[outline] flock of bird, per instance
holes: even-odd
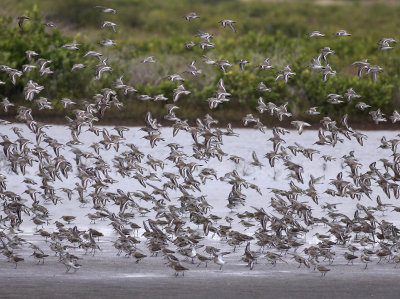
[[[111,244],[116,253],[143,263],[152,258],[160,260],[160,267],[172,267],[176,276],[202,264],[206,267],[214,263],[222,272],[227,256],[234,256],[251,270],[265,262],[275,266],[279,263],[294,260],[298,265],[319,271],[323,277],[338,263],[360,261],[367,267],[370,262],[400,264],[399,226],[385,220],[384,211],[400,212],[400,208],[384,202],[389,198],[400,198],[400,154],[397,149],[400,139],[388,139],[383,135],[380,146],[388,155],[370,164],[366,171],[353,151],[339,158],[344,169],[328,182],[332,187],[320,192],[317,187],[324,178],[304,177],[304,166],[296,162],[296,157],[302,156],[311,162],[316,157],[323,159],[325,164],[335,161],[335,157],[321,154],[320,148],[328,148],[334,152],[336,145],[354,139],[362,146],[368,136],[351,128],[347,114],[338,121],[322,116],[313,149],[298,144],[286,145],[285,135],[295,133],[276,125],[267,133],[271,133],[264,157],[258,157],[255,150],[250,158],[233,155],[223,146],[226,139],[240,137],[229,124],[225,129],[217,127],[218,121],[208,114],[193,125],[179,117],[177,102],[191,95],[184,85],[186,75],[197,76],[201,71],[193,60],[182,74],[170,74],[167,79],[177,83],[171,99],[161,95],[137,95],[138,100],[167,102],[164,120],[173,130],[172,137],[162,134],[162,124],[148,112],[145,116],[144,137],[154,149],[167,142],[168,155],[159,157],[143,152],[132,138],[125,137],[130,128],[116,125],[111,131],[95,124],[112,108],[123,109],[123,104],[117,96],[138,92],[134,87],[124,83],[124,75],[94,96],[92,101],[75,102],[67,97],[61,100],[64,109],[73,113],[74,117],[66,117],[71,139],[65,144],[49,133],[51,126],[34,119],[34,110],[51,110],[55,102],[39,95],[46,88],[30,79],[23,91],[27,105],[15,106],[11,99],[4,98],[0,103],[2,110],[16,112],[16,121],[26,125],[26,129],[4,120],[0,124],[1,146],[5,161],[0,174],[0,195],[2,210],[0,214],[0,249],[4,259],[21,267],[31,258],[18,253],[31,249],[33,259],[42,264],[54,254],[67,271],[75,272],[84,265],[84,254],[100,254],[105,243]],[[223,174],[218,165],[227,161],[235,167],[245,164],[269,173],[280,169],[288,174],[284,187],[267,188],[256,184],[236,169]],[[31,49],[26,49],[26,61],[21,70],[1,65],[0,70],[8,74],[10,80],[0,84],[15,84],[20,76],[29,77],[29,72],[37,70],[41,76],[53,76],[52,62]],[[202,192],[211,181],[230,186],[225,209],[212,213],[213,200]],[[89,51],[67,71],[76,72],[85,67],[84,59],[98,59],[94,80],[100,79],[104,73],[114,71],[101,52]],[[327,59],[336,52],[326,46],[311,62],[310,68],[321,73],[324,82],[337,74]],[[279,106],[260,97],[256,111],[260,114],[267,113],[278,122],[292,118],[287,103]],[[211,110],[235,97],[227,90],[221,76],[214,97],[207,99]],[[383,68],[364,60],[353,62],[360,78],[370,75],[375,82]],[[83,207],[90,210],[84,220],[67,214],[56,220],[50,212],[72,203],[77,211]],[[327,94],[327,101],[331,104],[354,101],[363,97],[351,88],[344,94]],[[184,46],[188,48],[198,46],[203,49],[215,47],[212,33],[198,32],[199,42],[188,41]],[[387,118],[381,111],[359,100],[354,107],[367,111],[375,123],[386,122]],[[243,124],[265,133],[269,130],[256,115],[248,114],[243,117]],[[225,71],[234,64],[226,60],[215,60],[203,55],[204,63]],[[288,84],[295,74],[289,65],[276,72],[276,79]],[[192,140],[192,152],[173,140],[179,134],[188,134]],[[247,193],[253,190],[262,197],[263,206],[249,206]],[[34,228],[35,239],[22,238],[20,226],[31,224]],[[352,201],[355,207],[354,216],[338,210],[343,201]],[[378,50],[389,51],[396,40],[384,37],[378,44]],[[262,70],[274,72],[273,62],[268,57],[257,66]],[[290,122],[300,135],[310,124],[300,120]],[[236,33],[236,21],[221,19],[220,24]],[[10,181],[22,180],[22,192],[8,189]],[[79,139],[82,133],[91,135],[99,140],[89,146],[86,140]],[[101,27],[116,32],[118,25],[105,20]],[[66,51],[79,51],[79,44],[66,44],[61,47]],[[97,229],[100,222],[112,226],[112,234]],[[24,15],[17,18],[21,31],[30,18]],[[183,17],[187,22],[195,22],[199,16],[193,12]],[[99,43],[104,47],[117,45],[115,41],[107,38]],[[336,32],[337,38],[352,38],[344,29]],[[115,9],[95,6],[100,12],[116,14]],[[271,90],[261,81],[255,88],[266,93]],[[325,34],[313,30],[308,38],[323,38]],[[394,111],[390,119],[394,124],[400,120],[399,112]],[[144,64],[158,62],[153,55],[142,60]],[[318,116],[318,107],[311,107],[305,113]],[[248,60],[242,59],[237,62],[244,73]],[[307,244],[306,239],[316,237],[319,241],[313,245]],[[309,236],[316,227],[327,232]],[[362,205],[359,200],[370,199],[373,206]],[[317,208],[324,212],[321,218],[312,214]],[[88,225],[79,228],[77,224],[87,221]],[[118,184],[119,180],[129,180],[129,184]],[[105,157],[105,153],[113,156],[109,162]],[[67,187],[70,181],[74,187]]]

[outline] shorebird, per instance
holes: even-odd
[[[72,44],[65,44],[62,46],[61,47],[61,48],[65,48],[66,49],[75,51],[79,49],[78,46],[81,44],[74,43]]]
[[[170,74],[172,75],[168,75],[166,78],[170,81],[173,82],[175,81],[182,82],[186,80],[183,78],[178,74]]]
[[[396,111],[398,110],[394,110],[392,116],[389,117],[389,119],[393,122],[391,123],[395,123],[399,121],[400,121],[400,114]]]
[[[61,218],[69,224],[77,218],[74,216],[62,216]]]
[[[309,37],[323,37],[326,35],[322,33],[321,32],[316,30],[317,31],[313,31],[308,34]]]
[[[179,276],[179,272],[182,272],[182,276],[184,276],[184,271],[190,270],[189,269],[183,266],[178,262],[172,262],[171,260],[170,264],[171,262],[171,267],[175,270],[175,274],[174,274],[176,277]]]
[[[0,106],[3,108],[4,112],[8,112],[8,108],[11,107],[12,107],[15,105],[9,101],[7,97],[5,97],[5,99],[4,97],[0,103]]]
[[[264,82],[260,82],[257,87],[257,90],[263,92],[269,92],[272,90],[266,86]]]
[[[98,65],[100,66],[96,67],[96,71],[95,80],[100,80],[103,74],[103,73],[107,72],[111,72],[112,70],[112,68],[106,65]]]
[[[32,70],[37,68],[37,66],[25,64],[26,65],[21,66],[23,67],[23,71],[24,73],[29,72]]]
[[[379,124],[379,122],[386,122],[387,120],[384,116],[384,114],[380,111],[382,110],[378,109],[374,111],[370,111],[369,114],[371,115],[372,119],[375,123],[375,124]]]
[[[209,65],[215,65],[216,63],[217,62],[212,59],[204,55],[202,55],[203,60],[204,58],[204,63],[208,64]]]
[[[349,88],[343,96],[345,97],[343,98],[346,98],[349,103],[353,98],[359,98],[362,96],[358,94],[354,91],[354,89],[353,88]]]
[[[224,28],[227,26],[234,32],[236,32],[236,30],[233,26],[233,24],[234,24],[237,22],[232,20],[226,19],[224,20],[219,21]]]
[[[338,104],[343,103],[343,101],[338,99],[343,98],[343,96],[338,94],[328,94],[327,96],[328,100],[327,101],[332,104]]]
[[[366,69],[366,75],[371,74],[371,76],[374,82],[377,82],[378,79],[377,76],[378,73],[383,71],[383,68],[377,65],[368,65]]]
[[[308,123],[301,121],[295,120],[297,121],[291,121],[291,125],[295,126],[298,131],[298,134],[301,135],[304,129],[304,127],[308,127],[312,126]]]
[[[17,267],[18,263],[24,261],[24,258],[14,255],[11,255],[10,258],[11,261],[15,263],[15,269],[17,269]]]
[[[329,64],[326,64],[328,65],[322,67],[321,69],[322,73],[323,81],[326,82],[328,78],[328,76],[334,76],[338,73],[336,71],[331,68]]]
[[[213,258],[207,257],[198,253],[197,254],[196,256],[199,261],[199,263],[197,267],[199,267],[202,262],[205,263],[205,267],[207,268],[208,264],[212,259]]]
[[[353,260],[358,258],[358,256],[356,256],[347,252],[345,252],[344,255],[345,259],[349,262],[347,263],[348,265],[351,261],[351,264],[353,264]]]
[[[396,269],[399,264],[400,262],[400,257],[398,255],[394,255],[393,260],[396,265],[395,266]]]
[[[312,69],[320,70],[324,68],[326,66],[322,65],[321,60],[322,54],[321,54],[316,57],[317,58],[312,58],[309,67]]]
[[[368,108],[371,108],[371,106],[366,104],[367,103],[361,102],[360,102],[356,104],[355,107],[363,111],[364,110]]]
[[[140,252],[136,251],[134,251],[131,255],[136,259],[136,263],[138,263],[143,259],[147,257],[148,256]]]
[[[190,49],[194,47],[196,44],[195,42],[191,41],[185,43],[185,47],[186,49]]]
[[[40,55],[34,51],[30,50],[28,50],[25,52],[28,58],[28,61],[31,61],[32,59],[32,57]]]
[[[184,85],[180,84],[182,85],[178,85],[173,91],[173,102],[177,102],[179,98],[183,95],[189,95],[191,92],[185,89]]]
[[[80,63],[81,64],[74,64],[71,69],[71,72],[73,72],[73,71],[78,69],[82,69],[86,67],[85,65]]]
[[[195,12],[192,12],[187,14],[183,17],[186,19],[186,20],[190,22],[190,21],[195,19],[200,18]]]
[[[24,22],[28,21],[31,19],[28,16],[24,15],[17,17],[18,21],[18,24],[21,30],[23,30],[23,26]]]
[[[301,256],[296,254],[294,254],[293,257],[294,260],[299,263],[298,269],[299,268],[300,268],[303,263],[307,268],[310,268],[310,264],[309,264],[308,260]]]
[[[326,47],[320,50],[320,54],[323,59],[326,62],[324,63],[328,63],[328,58],[327,60],[328,55],[335,54],[335,51],[333,50],[329,47]]]
[[[241,70],[243,73],[245,70],[245,65],[249,63],[247,60],[241,59],[237,61],[239,62],[238,63]]]
[[[64,108],[66,108],[71,105],[71,106],[77,104],[68,98],[64,98],[60,101]]]
[[[367,256],[363,254],[360,258],[363,263],[365,263],[365,268],[363,269],[367,269],[368,265],[368,263],[372,262],[371,261],[370,257]]]
[[[192,61],[188,66],[188,70],[187,70],[182,73],[188,73],[194,76],[196,76],[202,73],[201,69],[198,69],[195,64],[196,62],[197,61]]]
[[[191,259],[191,263],[194,264],[194,259],[197,255],[196,248],[193,246],[190,248],[183,249],[179,251],[182,255],[186,256],[186,257]]]
[[[169,99],[163,95],[165,94],[159,94],[153,97],[153,101],[157,102],[158,101],[166,101]],[[130,91],[133,92],[133,90]]]
[[[95,51],[89,51],[82,56],[84,57],[93,56],[99,58],[97,59],[101,60],[101,57],[104,55],[100,53]]]
[[[356,66],[358,68],[358,72],[357,73],[359,78],[361,78],[363,75],[364,70],[365,72],[367,71],[370,64],[369,62],[368,64],[368,59],[364,59],[360,61],[356,61],[352,63],[352,66]]]
[[[77,263],[77,260],[71,257],[67,256],[61,258],[61,263],[65,264],[67,274],[71,268],[75,270],[73,271],[76,272],[79,268],[80,270],[81,265]]]
[[[45,21],[44,26],[49,27],[56,28],[57,26],[52,22],[46,22]]]
[[[322,265],[317,265],[317,269],[321,274],[322,277],[326,276],[326,273],[330,271],[331,269],[328,268]]]
[[[114,23],[109,21],[104,21],[102,25],[101,24],[101,28],[110,27],[111,27],[111,28],[115,33],[116,31],[116,26],[118,26]]]
[[[112,40],[107,38],[104,38],[104,40],[99,42],[99,44],[103,45],[104,46],[115,46],[118,44],[114,43],[116,42]]]
[[[232,65],[229,61],[225,60],[219,60],[214,63],[214,64],[220,68],[223,72],[224,73],[226,73],[226,69],[227,67],[231,67]]]
[[[289,80],[292,76],[296,75],[296,73],[292,71],[290,65],[286,65],[283,70],[279,71],[278,75],[276,76],[275,81],[281,79],[286,83],[288,82],[288,78]]]
[[[214,263],[220,266],[220,269],[218,270],[222,270],[223,267],[226,262],[223,260],[223,256],[231,253],[229,252],[223,252],[216,254],[215,252],[214,255]]]
[[[267,251],[269,252],[266,252],[265,256],[270,263],[275,267],[277,263],[278,260],[280,260],[284,262],[286,262],[281,258],[283,257],[279,254],[273,252]]]
[[[270,58],[265,58],[267,59],[264,59],[262,63],[257,66],[262,70],[266,70],[274,68],[271,64],[270,66]]]
[[[311,115],[318,115],[321,113],[317,111],[318,107],[311,107],[304,113]]]
[[[36,252],[36,250],[32,255],[34,258],[38,260],[38,265],[40,262],[41,260],[43,265],[44,263],[44,259],[50,255],[48,255],[40,252]]]
[[[204,40],[198,43],[198,44],[203,51],[208,48],[214,48],[215,46],[215,44],[208,41],[206,40]]]
[[[116,10],[114,10],[114,9],[102,6],[95,6],[96,9],[100,9],[102,12],[107,13],[111,13],[116,14]]]
[[[154,56],[149,56],[142,60],[142,63],[155,63],[156,61],[154,58]]]
[[[336,32],[335,31],[335,35],[339,37],[347,36],[351,36],[352,35],[346,32],[348,31],[344,30],[340,30]]]
[[[394,48],[389,44],[393,43],[397,43],[397,41],[395,39],[391,38],[382,38],[378,43],[378,45],[380,50],[389,50]]]

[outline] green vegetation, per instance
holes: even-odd
[[[326,94],[331,93],[343,93],[350,87],[363,96],[361,100],[388,113],[400,105],[400,89],[399,85],[400,63],[399,45],[390,51],[378,51],[377,42],[384,37],[392,37],[398,40],[400,6],[380,4],[363,4],[357,1],[332,6],[316,5],[311,1],[291,1],[283,3],[242,1],[176,0],[165,1],[161,0],[144,1],[136,0],[105,0],[95,4],[111,7],[117,10],[117,14],[106,14],[93,8],[93,0],[38,1],[24,0],[15,5],[9,3],[0,19],[0,63],[21,70],[23,65],[28,63],[25,53],[27,49],[36,51],[42,57],[53,61],[50,66],[55,73],[41,77],[36,69],[24,74],[13,87],[5,73],[0,71],[0,80],[8,83],[0,87],[1,94],[16,102],[29,106],[23,99],[23,87],[30,79],[47,88],[39,95],[48,97],[56,108],[52,111],[35,111],[35,115],[59,117],[65,113],[58,101],[64,96],[77,101],[90,100],[101,88],[110,87],[114,80],[124,73],[124,82],[136,88],[138,93],[125,96],[119,92],[119,99],[124,102],[125,109],[108,111],[105,118],[111,120],[115,117],[133,122],[142,119],[145,111],[151,110],[158,117],[164,113],[163,103],[150,103],[137,100],[137,94],[157,95],[162,93],[170,99],[177,84],[164,78],[169,74],[181,73],[192,60],[196,60],[196,64],[203,72],[198,78],[185,74],[185,86],[192,94],[179,99],[178,105],[182,108],[176,113],[180,117],[192,120],[209,113],[222,121],[238,121],[246,113],[254,113],[258,97],[279,104],[289,101],[289,110],[306,120],[314,120],[304,115],[304,111],[311,106],[320,106],[320,112],[335,116],[352,113],[352,119],[361,121],[368,116],[354,108],[355,102],[334,105],[326,103]],[[320,73],[308,67],[310,60],[318,55],[320,49],[330,46],[336,53],[329,57],[329,64],[339,73],[324,83]],[[378,82],[374,84],[370,77],[358,78],[351,62],[367,58],[374,64],[382,66],[384,71],[378,75]],[[93,80],[97,58],[81,58],[89,50],[96,50],[108,57],[113,71],[104,75],[101,80]],[[231,102],[225,103],[214,110],[209,109],[206,99],[214,95],[218,80],[222,77],[232,97]],[[190,41],[199,42],[197,30],[214,34],[215,48],[203,51],[197,46],[189,50],[184,47],[184,43]],[[206,55],[213,59],[226,59],[235,65],[224,74],[214,66],[205,65],[200,55]],[[296,74],[287,84],[274,80],[277,72],[289,63]],[[236,20],[237,33],[222,28],[217,22],[223,18]],[[254,67],[268,56],[276,69],[264,71]],[[15,17],[24,13],[32,18],[21,31],[16,24]],[[106,37],[115,40],[118,45],[112,49],[102,47],[97,43]],[[114,21],[118,25],[116,34],[110,28],[100,29],[103,20]],[[77,42],[81,44],[77,52],[59,48],[65,43]],[[194,10],[201,17],[189,23],[183,19],[183,15]],[[323,38],[308,39],[307,32],[318,30],[328,35]],[[273,90],[269,93],[261,93],[255,89],[261,80]],[[337,38],[333,32],[344,28],[353,35],[348,38]],[[140,64],[141,59],[151,55],[156,56],[157,64]],[[243,74],[236,63],[241,58],[250,62]],[[84,63],[86,67],[71,73],[70,69],[74,63]],[[56,22],[58,29],[45,28],[43,20]],[[263,122],[268,123],[268,116],[263,116]]]

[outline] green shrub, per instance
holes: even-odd
[[[4,72],[0,72],[0,80],[8,82],[0,88],[1,94],[15,101],[23,102],[22,90],[27,81],[31,79],[47,88],[40,95],[51,99],[57,109],[43,114],[62,116],[64,112],[58,102],[62,97],[70,97],[76,101],[89,100],[102,88],[109,87],[116,78],[124,74],[124,82],[134,86],[139,93],[153,95],[162,93],[170,99],[177,84],[163,79],[169,74],[183,72],[192,59],[203,72],[197,79],[184,75],[187,79],[183,84],[192,93],[178,101],[180,108],[177,113],[180,117],[193,119],[210,113],[226,121],[239,121],[245,112],[256,113],[257,99],[262,96],[265,102],[271,101],[277,104],[289,102],[289,109],[296,117],[311,118],[303,113],[311,106],[319,106],[321,113],[336,117],[348,112],[356,119],[365,119],[367,112],[361,112],[354,107],[357,101],[335,105],[326,103],[326,95],[330,93],[343,93],[351,87],[362,96],[361,100],[388,113],[400,106],[400,88],[398,83],[400,71],[400,56],[398,48],[386,52],[378,50],[377,43],[382,37],[396,37],[400,23],[400,6],[387,6],[383,4],[368,5],[350,1],[348,5],[326,6],[315,5],[308,1],[296,1],[286,5],[270,2],[235,1],[153,0],[103,0],[100,4],[117,9],[117,14],[106,14],[93,8],[93,2],[88,0],[74,0],[56,1],[44,0],[37,3],[45,19],[59,22],[59,29],[44,28],[38,9],[25,12],[33,19],[24,25],[24,31],[20,30],[11,17],[0,16],[0,63],[19,69],[28,62],[25,53],[28,49],[37,51],[41,57],[52,60],[50,67],[56,73],[41,77],[36,70],[23,75],[14,87]],[[162,117],[164,103],[151,103],[138,101],[136,94],[125,96],[119,92],[119,96],[126,106],[123,111],[111,110],[104,116],[110,120],[117,115],[121,118],[142,120],[141,113],[149,108],[157,117]],[[329,56],[329,64],[339,73],[324,83],[320,73],[308,68],[311,58],[316,57],[320,49],[330,46],[336,53]],[[351,63],[365,58],[384,68],[376,84],[369,77],[359,79]],[[93,80],[96,58],[81,58],[87,50],[96,50],[104,53],[113,69],[112,73],[105,74],[101,80]],[[206,98],[213,96],[220,78],[224,79],[227,90],[232,94],[230,102],[221,105],[213,111],[209,110]],[[216,47],[203,52],[198,46],[188,51],[183,44],[191,40],[198,43],[197,30],[213,33]],[[227,59],[234,65],[224,74],[214,66],[204,65],[200,56],[204,54],[216,60]],[[289,63],[296,74],[287,84],[275,80],[276,73]],[[116,39],[118,46],[112,49],[102,48],[96,43],[105,37]],[[223,18],[236,20],[237,33],[233,33],[229,28],[223,29],[218,21]],[[118,33],[99,28],[103,20],[109,20],[118,24]],[[269,56],[274,69],[262,72],[255,66]],[[76,41],[81,44],[79,51],[69,51],[59,46]],[[201,18],[189,23],[182,16],[192,11],[197,11]],[[153,54],[158,62],[154,65],[141,65],[140,60]],[[261,93],[255,89],[261,80],[273,90],[269,93]],[[344,28],[353,35],[348,38],[337,38],[333,32]],[[313,30],[321,30],[327,37],[311,39],[306,34]],[[244,73],[240,72],[237,62],[240,58],[250,61]],[[87,68],[71,73],[70,69],[74,63],[85,63]],[[15,7],[27,8],[34,0],[22,0]],[[84,32],[71,36],[62,33],[66,27],[69,32]]]

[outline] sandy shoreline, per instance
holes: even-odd
[[[302,269],[294,271],[295,265],[279,265],[273,269],[269,266],[262,265],[253,271],[245,270],[244,272],[228,266],[222,272],[216,269],[196,272],[196,270],[187,272],[184,277],[175,278],[170,270],[159,271],[155,269],[151,275],[138,274],[128,268],[138,268],[132,259],[127,262],[122,260],[101,264],[101,272],[96,272],[100,267],[92,265],[73,274],[66,274],[60,264],[57,271],[50,271],[43,276],[43,271],[37,271],[38,268],[51,267],[51,265],[39,266],[27,263],[18,269],[11,269],[1,262],[3,271],[0,275],[0,284],[1,298],[75,298],[79,297],[92,298],[201,298],[345,298],[365,298],[369,297],[386,298],[396,298],[400,289],[398,282],[398,275],[392,265],[386,264],[381,268],[370,265],[372,269],[362,270],[362,264],[353,266],[341,265],[332,266],[332,272],[325,277],[321,277],[318,272]],[[115,272],[115,268],[119,268],[120,272]],[[148,263],[148,259],[141,266]]]

